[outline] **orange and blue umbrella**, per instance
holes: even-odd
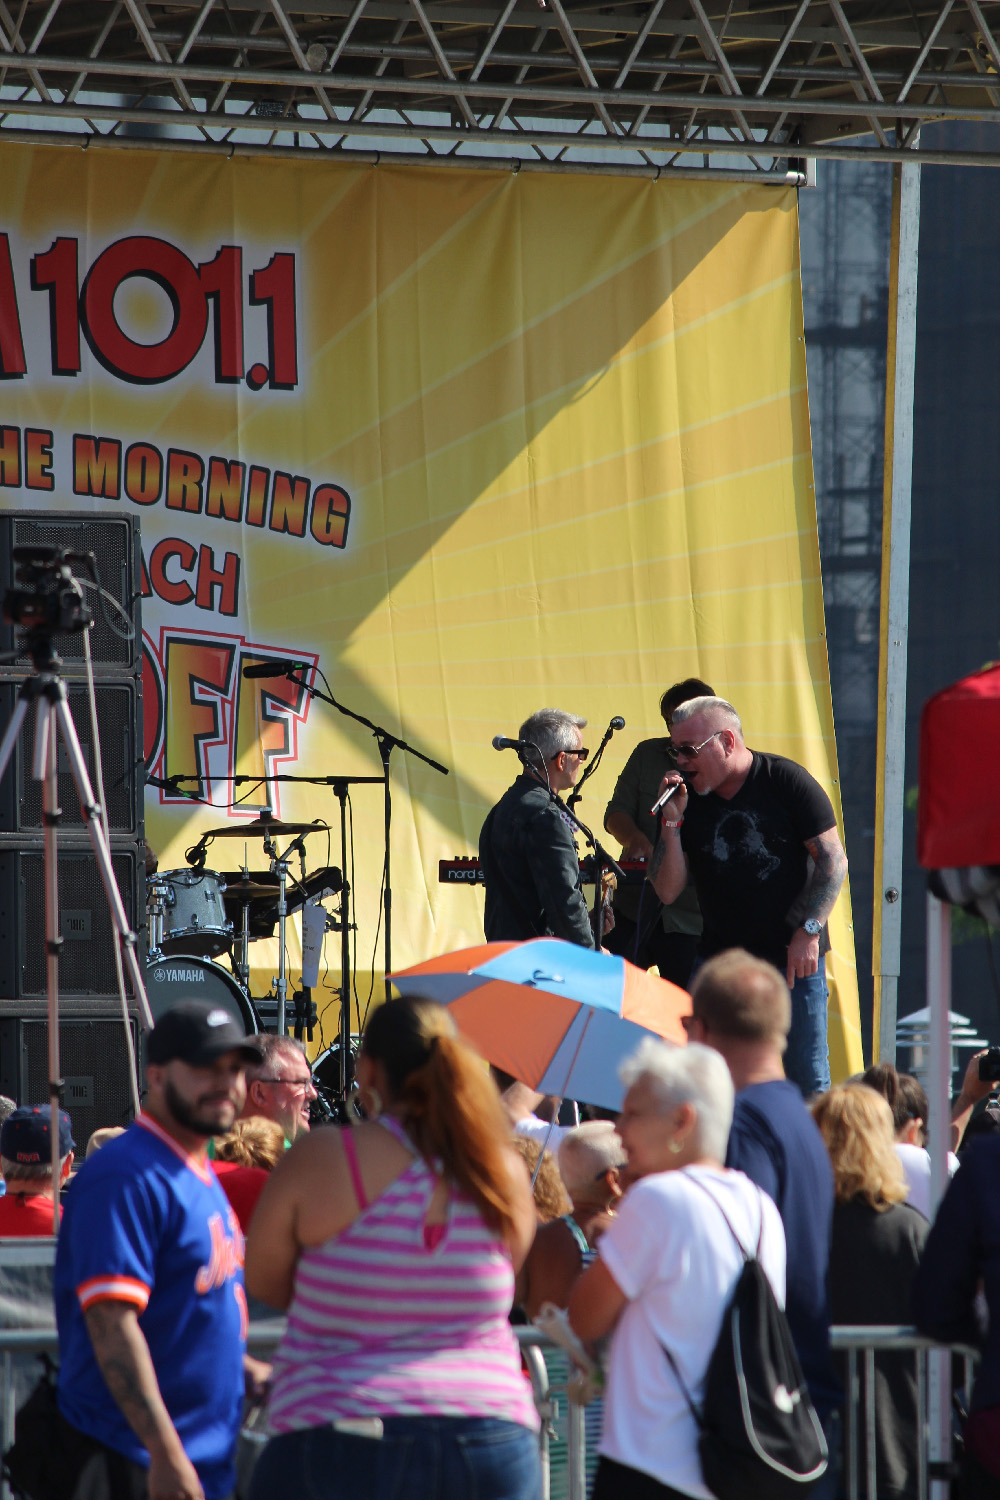
[[[623,1098],[617,1067],[649,1035],[683,1045],[687,1039],[680,1019],[692,1010],[688,992],[617,957],[548,937],[521,942],[492,943],[448,953],[389,976],[400,995],[420,996],[447,1005],[460,1032],[493,1064],[543,1094],[571,1098],[610,1109],[619,1109]]]

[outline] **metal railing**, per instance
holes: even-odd
[[[912,1355],[916,1396],[916,1434],[917,1500],[928,1500],[935,1490],[944,1495],[951,1476],[952,1393],[959,1395],[967,1412],[979,1352],[970,1346],[957,1344],[945,1346],[919,1334],[914,1328],[902,1326],[841,1326],[830,1329],[833,1350],[846,1356],[843,1453],[843,1488],[848,1500],[878,1500],[877,1456],[879,1452],[876,1379],[878,1354]]]
[[[936,1488],[943,1494],[951,1454],[949,1425],[934,1433],[933,1400],[934,1388],[950,1414],[954,1361],[961,1362],[960,1386],[968,1397],[979,1352],[966,1345],[940,1345],[905,1326],[837,1326],[830,1331],[833,1350],[846,1356],[847,1372],[844,1431],[844,1489],[848,1500],[877,1500],[877,1431],[876,1388],[877,1354],[913,1354],[917,1395],[917,1500],[929,1500]],[[587,1483],[584,1410],[568,1400],[563,1384],[551,1381],[542,1351],[556,1348],[539,1329],[531,1326],[515,1329],[531,1382],[535,1403],[541,1419],[540,1447],[543,1467],[543,1498],[550,1500],[553,1422],[565,1402],[568,1457],[566,1500],[585,1500]],[[14,1356],[56,1354],[58,1346],[55,1328],[0,1329],[0,1439],[3,1451],[13,1442],[16,1422]],[[275,1348],[285,1327],[283,1318],[251,1322],[247,1348],[256,1355],[265,1356]],[[0,1483],[0,1498],[9,1500],[8,1486]]]

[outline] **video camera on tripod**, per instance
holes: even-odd
[[[3,616],[6,621],[25,630],[29,640],[80,632],[93,624],[93,616],[84,603],[82,590],[70,567],[71,562],[82,564],[93,577],[95,562],[93,554],[73,551],[52,545],[39,544],[13,548],[13,559],[16,565],[16,587],[8,589],[3,602]]]
[[[73,574],[69,561],[81,562],[90,574],[99,598],[103,597],[94,556],[53,545],[38,544],[13,548],[16,587],[7,590],[3,604],[4,620],[22,629],[24,639],[19,650],[29,652],[34,670],[19,686],[12,717],[0,736],[0,780],[7,772],[13,751],[30,708],[34,717],[34,746],[31,758],[32,776],[42,787],[49,1093],[54,1118],[60,1106],[64,1086],[60,1074],[59,1013],[59,959],[62,943],[57,829],[61,818],[58,782],[60,749],[64,751],[104,889],[116,937],[115,956],[136,1113],[139,1103],[124,978],[126,967],[143,1027],[149,1031],[153,1023],[137,953],[138,940],[130,925],[112,866],[108,836],[69,708],[66,684],[58,672],[62,664],[53,644],[56,635],[80,633],[93,625],[93,616],[85,606],[82,587]],[[53,1130],[53,1234],[59,1227],[58,1134]],[[90,680],[92,717],[96,719]]]

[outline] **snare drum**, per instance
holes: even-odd
[[[228,949],[233,941],[233,924],[226,917],[223,895],[226,885],[225,880],[215,872],[208,870],[185,869],[159,872],[147,882],[147,906],[150,916],[150,951],[172,954],[190,954],[213,959]]]
[[[204,1000],[229,1012],[248,1036],[258,1033],[257,1019],[251,1003],[232,975],[221,966],[195,956],[172,955],[153,959],[146,967],[145,977],[147,994],[154,1023],[177,1002],[188,999]]]

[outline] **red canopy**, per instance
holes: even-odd
[[[941,869],[1000,864],[1000,665],[993,665],[958,681],[930,698],[922,710],[920,730],[918,829],[918,861],[924,868]]]

